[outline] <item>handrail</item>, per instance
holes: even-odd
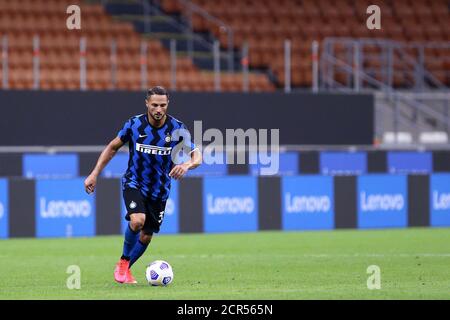
[[[207,11],[189,0],[177,0],[181,5],[185,7],[191,28],[192,28],[192,13],[196,13],[198,14],[207,20],[217,25],[220,29],[227,33],[228,48],[227,53],[228,64],[228,68],[230,72],[234,71],[234,32],[230,26],[220,19],[212,15]]]
[[[437,43],[419,43],[415,42],[408,45],[407,46],[411,48],[415,48],[419,50],[422,49],[422,50],[426,48],[444,48],[450,49],[450,43],[446,44],[440,43],[440,45]],[[445,85],[423,66],[423,61],[421,67],[422,72],[440,89],[448,90],[449,88],[445,86]],[[410,59],[410,57],[407,58]]]
[[[437,112],[428,106],[417,101],[409,97],[401,92],[393,92],[392,88],[389,87],[383,83],[360,70],[358,70],[359,75],[364,79],[379,87],[393,97],[397,98],[401,98],[405,101],[411,103],[413,107],[426,114],[434,118],[443,124],[448,124],[450,118]],[[326,52],[322,54],[322,58],[324,59],[328,58],[345,70],[353,73],[353,68],[344,61],[343,61],[333,56],[331,56]],[[331,80],[335,81],[334,79]]]
[[[189,6],[191,10],[192,10],[197,13],[198,13],[210,21],[213,22],[219,26],[223,26],[227,28],[229,28],[229,26],[224,22],[220,19],[212,15],[207,11],[194,3],[192,1],[186,0],[177,0],[180,2],[185,6]]]
[[[389,109],[393,112],[394,129],[395,133],[399,131],[399,125],[410,129],[418,139],[418,133],[426,128],[425,123],[417,120],[421,118],[424,119],[428,117],[432,118],[444,128],[447,133],[450,123],[450,119],[448,109],[441,112],[437,111],[426,104],[422,103],[416,95],[411,95],[410,92],[403,92],[396,90],[392,87],[366,73],[364,69],[355,67],[362,64],[359,59],[359,63],[354,60],[350,62],[343,59],[339,59],[335,54],[333,43],[325,41],[323,47],[323,51],[320,62],[321,68],[321,88],[334,89],[345,92],[355,92],[355,88],[350,87],[344,83],[339,83],[335,77],[335,73],[340,71],[349,76],[353,75],[353,79],[365,82],[369,85],[357,92],[373,91],[378,89],[380,93],[384,94],[384,102],[377,100],[378,108],[382,104],[383,109],[376,109],[382,112]],[[378,137],[382,136],[385,127],[381,118],[375,122],[375,131]],[[354,48],[355,39],[348,39],[350,42],[340,41],[339,44],[344,46],[346,51]],[[412,114],[404,114],[404,107],[409,108],[421,116],[418,118],[411,118]],[[440,89],[441,94],[439,98],[450,101],[450,95],[444,95]],[[382,45],[383,41],[377,40],[378,45]],[[407,60],[406,63],[411,63],[411,60]],[[407,55],[403,51],[402,55]],[[370,85],[372,90],[368,90]],[[392,41],[386,41],[386,42],[392,43]]]
[[[194,33],[192,33],[190,29],[183,24],[178,22],[177,20],[161,11],[158,6],[153,5],[149,0],[143,0],[143,2],[147,3],[153,12],[162,15],[166,15],[167,19],[166,22],[167,22],[172,26],[176,28],[185,34],[189,34],[189,41],[195,40],[196,41],[202,45],[205,49],[212,50],[212,44],[207,41],[202,37]],[[159,4],[159,1],[155,1],[158,2]]]
[[[413,75],[418,71],[420,76],[419,78],[421,83],[426,79],[437,88],[443,90],[450,90],[424,66],[424,48],[441,48],[443,49],[450,48],[450,43],[430,42],[422,43],[414,42],[409,44],[405,44],[389,39],[379,39],[361,38],[357,39],[346,37],[341,38],[335,37],[325,38],[323,47],[325,52],[333,49],[336,44],[342,45],[346,46],[346,50],[350,50],[351,47],[358,43],[360,47],[378,47],[384,49],[388,49],[395,50],[395,52],[391,52],[391,58],[394,53],[399,53],[402,57],[403,66],[407,67]],[[416,49],[419,56],[422,56],[422,60],[418,60],[415,56],[412,56],[404,50],[412,48]],[[381,74],[385,74],[384,70],[380,69]],[[387,67],[393,68],[392,65]],[[386,59],[385,57],[380,59]]]
[[[406,117],[396,117],[394,120],[406,126],[411,128],[415,131],[422,130],[426,130],[427,128],[423,125],[412,120],[405,116]],[[398,112],[403,115],[405,114],[401,112],[402,111],[397,109],[397,112],[395,109],[398,108],[398,102],[399,103],[403,101],[401,101],[395,100],[395,96],[390,95],[385,93],[386,92],[379,91],[375,96],[376,99],[386,99],[386,102],[389,103],[397,104],[394,108],[394,110],[390,109],[389,110],[394,113]],[[384,108],[388,107],[383,102],[383,108]],[[382,96],[379,95],[381,94]]]
[[[180,5],[186,9],[182,13],[184,17],[187,21],[187,26],[183,23],[161,11],[161,0],[135,0],[131,3],[136,3],[141,5],[143,9],[145,18],[144,23],[144,28],[146,33],[150,33],[150,19],[152,14],[164,15],[167,17],[166,22],[187,36],[188,56],[193,59],[194,42],[213,54],[214,41],[210,41],[192,31],[192,13],[196,13],[205,19],[219,27],[221,31],[227,32],[228,44],[228,48],[227,52],[220,52],[220,57],[224,57],[227,59],[228,71],[233,72],[235,71],[235,55],[240,53],[234,53],[234,32],[230,26],[220,19],[212,15],[204,9],[188,0],[177,0]],[[103,5],[110,3],[110,0],[100,0]]]

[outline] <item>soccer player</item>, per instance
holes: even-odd
[[[131,273],[130,268],[141,256],[148,246],[154,233],[158,233],[163,220],[166,203],[170,190],[171,178],[180,179],[190,170],[199,166],[202,160],[201,153],[190,140],[190,136],[184,124],[166,113],[170,99],[168,93],[163,87],[157,86],[147,91],[146,101],[147,113],[132,117],[126,122],[116,138],[111,141],[101,154],[94,169],[84,182],[85,189],[88,194],[94,192],[98,176],[104,168],[117,152],[125,143],[129,143],[129,156],[128,167],[122,179],[123,198],[127,209],[126,219],[129,223],[125,235],[122,255],[116,266],[114,273],[115,280],[120,283],[137,283]],[[189,160],[180,164],[175,155],[183,151],[190,154]]]

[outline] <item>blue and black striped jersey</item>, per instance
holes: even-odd
[[[166,120],[163,126],[159,128],[153,127],[149,122],[147,114],[142,114],[130,118],[119,132],[118,137],[125,143],[129,143],[129,155],[128,168],[122,179],[122,188],[134,188],[140,190],[145,197],[164,201],[168,198],[170,190],[171,179],[169,175],[174,162],[172,157],[183,148],[184,153],[194,150],[195,146],[191,139],[186,127],[183,123],[167,114]]]

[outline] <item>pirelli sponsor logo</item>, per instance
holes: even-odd
[[[148,145],[136,143],[136,151],[148,154],[161,155],[170,155],[172,150],[172,147],[161,147],[152,145]]]

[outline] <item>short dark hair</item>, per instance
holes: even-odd
[[[148,99],[153,95],[166,95],[167,99],[169,99],[169,95],[167,90],[164,87],[160,86],[155,86],[147,91],[146,99]]]

